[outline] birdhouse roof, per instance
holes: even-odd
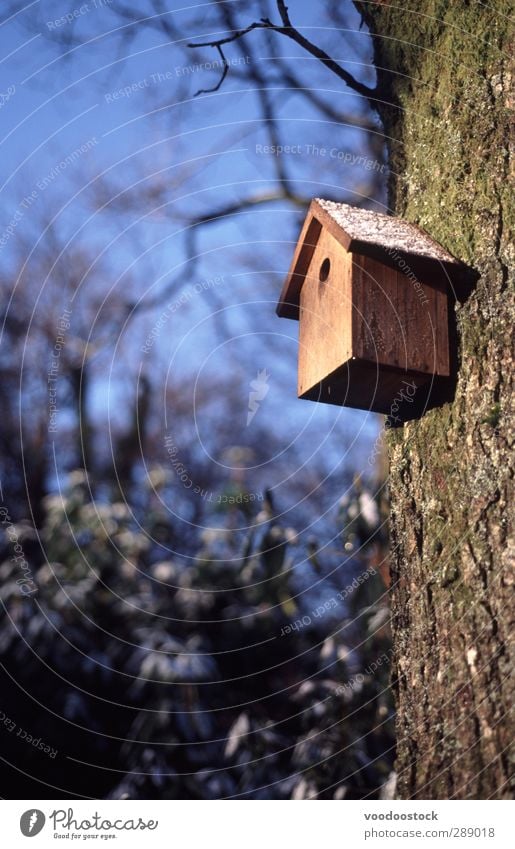
[[[470,269],[454,257],[418,226],[402,219],[344,204],[317,198],[311,202],[277,309],[278,316],[299,319],[300,292],[322,229],[326,229],[346,251],[375,259],[408,275],[412,273],[423,283],[440,287],[449,286],[460,299],[470,292]]]

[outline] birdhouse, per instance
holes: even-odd
[[[452,364],[449,340],[449,298],[464,298],[469,288],[469,269],[451,255],[420,228],[401,219],[325,200],[314,199],[309,209],[277,309],[278,316],[299,320],[298,394],[301,398],[390,414],[397,398],[411,399],[425,387],[450,377]]]

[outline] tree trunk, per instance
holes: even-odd
[[[392,591],[398,748],[398,794],[400,798],[505,798],[511,796],[508,746],[514,735],[510,719],[514,691],[509,679],[509,643],[512,603],[508,519],[512,473],[510,448],[513,300],[507,272],[513,250],[513,221],[510,217],[509,152],[510,66],[510,17],[515,4],[501,0],[491,5],[461,0],[419,0],[414,10],[384,1],[374,5],[357,3],[373,33],[382,103],[380,110],[390,150],[390,204],[393,212],[421,225],[446,248],[480,272],[480,280],[467,303],[455,305],[459,362],[454,400],[389,433],[392,561]]]

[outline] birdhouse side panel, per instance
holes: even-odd
[[[368,257],[353,255],[352,291],[353,303],[352,319],[353,329],[353,355],[363,360],[406,371],[445,375],[449,375],[449,354],[447,308],[447,295],[441,289],[409,278],[403,273]]]
[[[352,258],[330,233],[323,230],[310,262],[300,295],[299,365],[298,376],[298,393],[300,396],[352,357],[352,292],[351,288]]]

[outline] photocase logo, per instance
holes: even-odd
[[[20,819],[20,829],[23,835],[27,837],[33,837],[40,833],[44,826],[45,822],[45,816],[43,812],[37,809],[30,809],[23,813]]]
[[[249,426],[259,408],[260,404],[267,395],[270,388],[268,381],[270,376],[267,371],[264,369],[258,371],[257,378],[250,382],[250,387],[247,418],[247,427]]]

